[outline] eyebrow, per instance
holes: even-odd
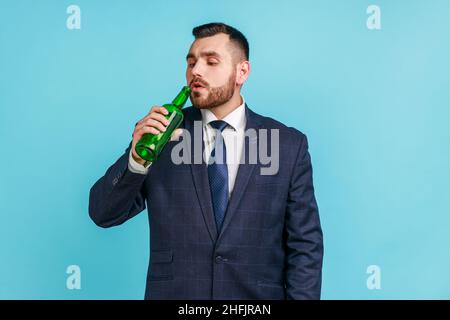
[[[202,57],[206,56],[207,57],[215,57],[220,59],[221,57],[221,56],[218,52],[214,51],[203,51],[205,52],[201,52],[200,55]],[[191,53],[188,53],[187,57],[186,55],[186,60],[190,59],[191,58],[195,58],[195,55]]]

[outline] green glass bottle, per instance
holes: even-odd
[[[181,110],[186,102],[191,91],[189,86],[184,86],[180,92],[170,104],[164,104],[163,107],[168,111],[168,115],[164,115],[170,122],[165,132],[161,132],[157,135],[150,133],[143,135],[136,145],[135,150],[138,155],[144,160],[152,162],[156,160],[166,144],[169,140],[174,130],[177,129],[182,122],[184,117]]]

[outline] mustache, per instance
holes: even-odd
[[[205,81],[201,79],[197,78],[195,78],[191,81],[189,86],[192,87],[192,84],[196,82],[200,83],[202,85],[206,88],[210,87],[209,86],[209,84]]]

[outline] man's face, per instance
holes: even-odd
[[[222,33],[210,37],[202,38],[195,40],[192,45],[187,56],[187,60],[186,79],[192,91],[190,97],[193,106],[201,109],[204,108],[210,109],[223,104],[230,100],[233,95],[236,88],[236,67],[232,57],[232,46],[229,41],[229,36]]]

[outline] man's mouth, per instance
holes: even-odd
[[[191,90],[194,91],[199,91],[203,89],[206,89],[204,85],[202,83],[198,82],[193,82],[191,85]]]

